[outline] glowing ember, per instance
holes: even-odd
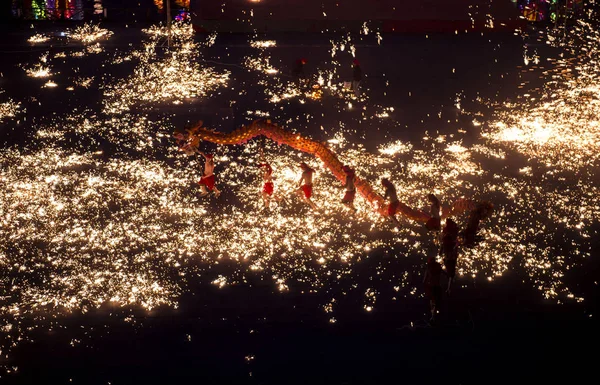
[[[47,41],[51,39],[47,36],[40,34],[36,34],[32,36],[26,41],[33,43],[42,43]]]
[[[106,29],[101,28],[97,25],[91,24],[85,24],[78,27],[72,32],[70,32],[69,37],[73,39],[78,40],[84,43],[91,43],[103,38],[108,38],[114,33]]]
[[[0,102],[0,122],[8,118],[14,117],[18,113],[21,108],[20,103],[15,102],[9,99],[8,101],[4,102]]]
[[[159,102],[173,99],[178,102],[190,98],[195,98],[208,95],[213,90],[225,84],[230,76],[227,72],[219,73],[210,68],[203,68],[198,62],[198,47],[193,41],[193,34],[190,27],[183,24],[172,29],[174,42],[170,51],[164,57],[158,54],[157,49],[159,42],[159,37],[166,35],[166,28],[152,28],[145,31],[151,36],[151,40],[145,46],[143,51],[137,51],[133,54],[139,59],[139,63],[130,77],[108,87],[105,92],[106,99],[105,104],[107,112],[114,113],[127,110],[134,104],[140,102]]]
[[[39,64],[31,68],[26,70],[28,76],[35,77],[49,77],[51,74],[49,67],[46,67],[40,64]]]
[[[56,83],[52,81],[50,81],[46,82],[43,86],[45,88],[52,88],[57,87],[57,84]]]
[[[191,186],[200,178],[200,161],[179,151],[170,139],[174,128],[170,120],[152,120],[137,109],[151,103],[181,103],[210,94],[228,83],[229,74],[199,64],[200,53],[189,24],[174,24],[169,48],[157,49],[167,34],[165,26],[149,28],[144,48],[119,52],[102,64],[108,66],[135,65],[131,76],[116,79],[102,90],[104,112],[121,114],[113,118],[86,109],[45,123],[35,123],[34,146],[6,149],[0,155],[0,247],[1,279],[6,292],[0,312],[16,342],[24,332],[15,331],[23,317],[56,315],[64,311],[86,311],[104,306],[175,307],[190,278],[206,273],[208,281],[220,288],[245,282],[248,276],[269,280],[277,291],[294,291],[298,283],[309,284],[314,291],[328,291],[335,282],[353,282],[357,264],[373,251],[392,251],[390,258],[413,257],[419,262],[435,241],[408,220],[395,230],[360,196],[355,203],[358,212],[352,213],[341,204],[341,183],[315,158],[275,143],[253,140],[241,147],[216,146],[217,182],[225,186],[220,201],[200,197]],[[497,104],[492,122],[478,115],[473,125],[481,128],[483,137],[466,139],[458,134],[426,134],[420,143],[381,139],[377,148],[368,151],[357,138],[366,136],[355,121],[321,129],[322,137],[315,137],[376,187],[383,176],[390,179],[407,205],[428,210],[428,193],[436,194],[445,206],[461,197],[494,201],[497,209],[481,228],[482,241],[472,248],[461,248],[457,275],[493,281],[508,270],[523,267],[529,281],[548,299],[583,301],[580,295],[565,284],[567,271],[581,264],[581,259],[590,255],[592,228],[600,216],[595,169],[588,167],[599,159],[600,87],[597,77],[598,34],[589,25],[580,24],[579,36],[586,36],[588,54],[575,61],[555,60],[556,69],[539,100],[523,94],[518,103]],[[265,111],[258,106],[244,106],[245,116],[281,118],[279,105],[301,103],[324,104],[342,114],[362,114],[360,120],[388,118],[395,109],[372,104],[366,91],[357,99],[337,81],[342,66],[349,66],[357,50],[350,34],[331,42],[331,61],[321,64],[306,88],[301,90],[291,81],[267,74],[275,70],[263,45],[251,43],[259,51],[245,60],[266,100],[281,104]],[[295,195],[301,161],[316,169],[313,198],[320,211],[311,211]],[[257,165],[261,149],[273,169],[276,196],[269,211],[264,209],[261,199],[262,175]],[[387,284],[391,295],[420,296],[414,280],[422,268],[417,261],[413,271],[404,271]],[[363,310],[376,313],[383,289],[362,286]],[[86,88],[101,82],[75,71],[64,85]],[[95,27],[83,26],[80,40],[87,43],[110,34]],[[10,100],[0,104],[0,120],[15,116],[21,105]],[[83,51],[53,56],[67,60],[104,51],[92,44]],[[336,299],[331,299],[322,307],[333,324]],[[115,147],[116,156],[107,156],[97,138]],[[92,140],[73,148],[70,135]],[[559,70],[577,69],[578,77],[566,76]],[[455,108],[463,112],[459,97]],[[44,87],[57,87],[50,80]],[[294,120],[285,122],[294,130]],[[218,274],[210,269],[220,264]]]
[[[266,48],[275,47],[276,45],[276,41],[272,40],[264,40],[260,41],[252,41],[250,42],[250,46],[254,48]]]

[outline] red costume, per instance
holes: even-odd
[[[302,185],[301,188],[306,198],[308,199],[311,197],[312,193],[312,185]]]
[[[198,182],[200,185],[204,185],[206,186],[208,190],[212,191],[214,189],[215,185],[215,178],[214,174],[207,177],[205,176],[201,177],[200,181]]]
[[[265,174],[263,178],[264,178],[265,181],[262,192],[270,196],[273,194],[274,189],[274,185],[272,181],[271,174],[272,176],[272,167],[267,163],[262,163],[258,166],[266,168],[265,169]]]
[[[310,198],[312,194],[312,178],[314,171],[313,169],[309,167],[306,163],[302,162],[300,165],[303,171],[302,176],[302,181],[306,184],[304,184],[300,187],[304,194],[307,199],[311,199]]]
[[[263,188],[263,192],[270,196],[272,195],[274,190],[274,186],[273,182],[265,182]]]

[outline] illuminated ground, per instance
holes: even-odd
[[[375,30],[352,36],[230,36],[178,37],[171,51],[138,28],[107,27],[112,31],[87,44],[60,36],[61,28],[12,31],[4,51],[17,51],[1,66],[0,101],[3,140],[0,201],[1,233],[3,351],[8,380],[20,384],[49,378],[58,383],[167,383],[174,378],[291,383],[324,376],[328,382],[381,381],[391,375],[417,380],[431,364],[445,372],[459,366],[450,380],[442,373],[430,375],[455,382],[478,382],[476,377],[498,368],[490,363],[518,349],[515,361],[534,360],[533,365],[546,365],[554,345],[569,342],[557,329],[573,327],[584,335],[595,314],[598,212],[597,202],[598,100],[596,33],[582,28],[589,41],[570,41],[575,50],[545,43],[553,37],[527,38],[509,35],[384,37],[380,42]],[[407,221],[397,232],[359,199],[356,218],[341,208],[339,184],[314,158],[262,140],[227,148],[206,144],[204,149],[216,150],[222,198],[199,199],[194,183],[200,177],[198,160],[179,153],[170,137],[172,130],[202,119],[208,127],[225,131],[264,116],[330,145],[338,155],[374,184],[385,175],[397,185],[403,202],[426,209],[425,194],[435,192],[447,205],[462,196],[495,202],[498,210],[483,225],[484,242],[461,253],[458,281],[444,306],[439,327],[430,328],[421,283],[425,257],[435,246],[423,227]],[[316,202],[324,211],[316,216],[291,197],[299,160],[317,167]],[[276,192],[286,198],[270,212],[260,210],[258,148],[263,147],[275,170]],[[307,57],[314,84],[322,83],[322,93],[297,94],[287,74],[297,57]],[[368,76],[359,101],[339,85],[350,77],[353,49]],[[26,42],[35,33],[50,40]],[[275,40],[275,46],[251,42]]]

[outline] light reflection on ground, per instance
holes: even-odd
[[[106,72],[128,60],[137,63],[131,77],[111,80],[104,90],[105,117],[88,110],[36,127],[36,145],[6,150],[0,155],[0,215],[2,229],[0,243],[1,278],[5,289],[0,310],[7,336],[6,349],[28,333],[19,329],[20,317],[88,310],[109,303],[116,306],[138,305],[149,310],[162,305],[176,307],[188,279],[196,278],[199,270],[228,261],[229,271],[212,277],[216,286],[241,284],[248,275],[261,275],[281,291],[294,290],[294,283],[309,283],[315,291],[326,289],[331,281],[352,276],[354,267],[370,250],[394,248],[400,256],[426,255],[434,247],[432,237],[423,237],[420,226],[406,221],[396,231],[358,196],[358,214],[352,215],[341,206],[342,187],[319,162],[304,154],[268,142],[252,141],[247,146],[217,147],[217,184],[228,186],[223,198],[199,198],[193,184],[200,178],[200,162],[177,151],[170,135],[175,128],[166,120],[155,121],[129,111],[131,107],[162,102],[185,103],[190,99],[206,97],[228,85],[229,73],[198,64],[198,47],[188,29],[178,26],[175,48],[163,57],[156,56],[159,30],[151,29],[144,47],[115,55],[106,65]],[[380,144],[378,152],[368,152],[361,144],[347,140],[355,131],[345,126],[328,129],[336,134],[327,140],[343,162],[355,167],[357,174],[377,185],[380,177],[390,177],[404,203],[426,209],[425,196],[433,191],[446,205],[461,197],[491,200],[498,210],[482,226],[483,241],[473,248],[462,250],[458,266],[459,276],[497,278],[515,265],[525,269],[530,281],[547,299],[584,301],[566,286],[562,276],[589,255],[590,226],[598,221],[597,186],[593,180],[599,145],[598,128],[597,33],[582,23],[579,32],[586,35],[586,54],[572,59],[556,60],[542,97],[523,97],[518,102],[499,105],[492,121],[482,122],[482,137],[474,145],[466,145],[459,135],[425,136],[420,144],[397,141]],[[303,103],[330,103],[331,98],[342,99],[342,109],[357,99],[334,81],[340,52],[354,56],[355,49],[350,36],[332,43],[332,61],[321,68],[321,93],[299,93],[287,80],[271,76],[268,50],[277,43],[251,40],[256,53],[243,64],[258,74],[265,97],[273,103],[273,111],[248,111],[252,115],[277,117],[278,103],[286,99]],[[301,160],[316,168],[315,201],[322,211],[314,214],[293,196]],[[269,212],[262,209],[258,152],[262,147],[274,171],[276,193],[283,198]],[[79,147],[69,144],[67,136],[73,132],[82,137],[103,137],[119,149],[118,156],[105,158],[102,146],[93,140]],[[418,270],[388,285],[407,295],[420,296]],[[386,119],[392,107],[370,105],[367,92],[359,98],[377,118]],[[10,100],[0,105],[0,120],[13,118],[20,105]],[[86,88],[95,80],[74,74],[66,86]],[[377,289],[365,291],[365,311],[377,307]],[[76,54],[55,56],[55,60],[72,60],[95,53],[89,46]],[[51,59],[47,67],[36,67],[31,76],[46,68],[46,86],[53,84]],[[519,167],[504,161],[517,153],[527,159]],[[323,307],[335,323],[335,297]],[[487,164],[504,164],[492,170]]]

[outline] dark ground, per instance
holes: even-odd
[[[300,294],[301,286],[280,294],[271,282],[259,281],[220,289],[199,277],[182,297],[179,309],[156,309],[149,313],[136,309],[101,309],[89,314],[61,317],[56,328],[33,331],[32,343],[23,343],[1,362],[8,366],[18,366],[18,373],[3,374],[0,382],[10,384],[184,384],[193,383],[320,384],[406,384],[427,383],[468,384],[580,382],[592,374],[597,340],[595,320],[599,286],[593,284],[599,275],[598,245],[596,241],[591,260],[570,279],[581,283],[580,292],[585,293],[586,305],[547,302],[517,271],[510,270],[492,284],[482,280],[459,279],[450,298],[446,298],[441,319],[435,327],[428,326],[426,299],[401,299],[394,301],[383,295],[372,313],[363,311],[363,294],[351,291],[337,306],[333,325],[321,308],[324,299],[318,295]],[[453,37],[445,35],[426,38],[422,36],[384,36],[385,57],[366,46],[359,49],[361,64],[369,76],[364,85],[379,90],[385,73],[391,84],[386,98],[373,92],[372,102],[392,100],[397,108],[394,118],[400,123],[397,130],[368,137],[373,144],[392,137],[418,140],[426,127],[431,127],[440,110],[451,114],[453,97],[462,90],[468,104],[478,96],[500,100],[513,96],[520,81],[517,66],[522,64],[522,40],[511,35]],[[28,100],[33,88],[26,84],[16,63],[37,61],[40,53],[22,43],[28,30],[13,26],[0,44],[2,87],[13,100]],[[228,130],[249,119],[242,113],[252,101],[249,96],[232,111],[223,98],[203,101],[192,109],[155,111],[158,115],[176,112],[173,123],[180,126],[190,120],[204,119],[207,124]],[[300,51],[314,63],[325,59],[328,40],[318,36],[278,35],[278,48],[272,56],[291,64]],[[55,96],[39,95],[43,109],[28,101],[26,127],[44,121],[50,112],[68,112],[72,105]],[[248,49],[241,47],[247,36],[219,36],[219,42],[213,49],[215,61],[229,45],[232,57],[218,59],[231,64]],[[7,125],[1,132],[6,146],[22,143],[29,134],[26,130],[9,130]],[[374,254],[356,269],[355,281],[369,279],[371,262],[386,256]],[[293,105],[286,113],[291,116],[304,114],[312,107]],[[326,125],[335,119],[325,116],[310,124]],[[455,129],[455,125],[440,126],[439,131]],[[107,43],[126,45],[127,33],[121,41]],[[49,315],[47,324],[52,325],[55,315]],[[223,120],[232,113],[235,120]],[[72,347],[68,342],[78,340]]]

